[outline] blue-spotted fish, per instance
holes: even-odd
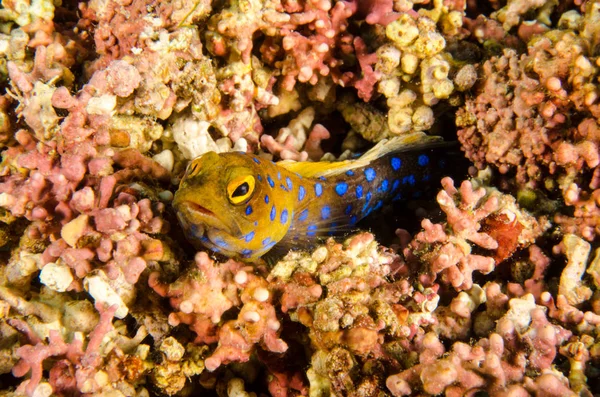
[[[193,160],[189,165],[174,198],[173,205],[188,239],[198,247],[202,246],[227,256],[256,261],[276,246],[286,250],[293,247],[306,248],[320,236],[348,231],[360,220],[390,201],[416,197],[421,193],[420,188],[430,180],[438,181],[445,170],[447,144],[438,137],[430,137],[420,132],[381,142],[358,159],[335,162],[272,162],[253,155],[240,152],[221,153],[209,152]]]

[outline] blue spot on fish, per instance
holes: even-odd
[[[324,176],[319,176],[321,177],[317,178],[323,181],[326,181],[326,178]]]
[[[280,217],[280,221],[283,225],[284,224],[287,222],[288,218],[288,213],[287,209],[284,209],[281,213]]]
[[[395,201],[399,201],[403,199],[403,197],[401,193],[399,193],[391,200]]]
[[[426,174],[424,175],[422,180],[425,182],[428,182],[429,181],[431,176],[429,175],[431,174]]]
[[[400,181],[397,179],[393,181],[392,187],[392,191],[396,191],[394,190],[398,189],[399,185],[400,185]]]
[[[292,180],[288,177],[286,177],[286,181],[287,187],[289,190],[292,190],[293,186]]]
[[[261,175],[259,175],[261,174],[257,175],[257,178],[259,182],[262,182],[263,179]]]
[[[329,218],[331,214],[330,207],[328,206],[324,206],[321,210],[321,216],[324,220]]]
[[[276,210],[275,206],[272,206],[272,208],[270,212],[270,220],[273,221],[275,219],[276,215]]]
[[[356,197],[357,199],[361,199],[363,195],[363,187],[361,185],[357,185],[356,188]]]
[[[252,214],[253,211],[251,205],[248,205],[245,210],[245,214],[248,215]]]
[[[410,175],[403,177],[402,182],[404,184],[414,185],[416,183],[416,179],[415,179],[414,175],[410,174],[412,175]]]
[[[337,184],[335,188],[336,193],[340,196],[342,196],[347,192],[348,188],[348,184],[344,182],[341,182]]]
[[[301,201],[302,201],[305,196],[306,192],[304,187],[302,186],[299,187],[298,196],[298,200]]]
[[[229,245],[223,239],[219,238],[215,238],[213,242],[217,245],[221,247],[226,247]]]
[[[269,202],[269,196],[267,195],[266,194],[264,198],[265,204],[268,204]]]
[[[298,219],[299,221],[303,221],[307,219],[308,213],[308,209],[304,209],[304,210],[300,212]]]
[[[254,237],[256,232],[252,231],[251,232],[247,234],[244,238],[246,242],[250,242]]]
[[[269,249],[273,247],[276,243],[276,241],[272,241],[268,243],[265,247],[267,249]]]
[[[423,154],[418,157],[418,164],[421,166],[425,166],[429,164],[429,158],[427,155]]]
[[[368,182],[372,182],[375,178],[376,177],[376,173],[374,169],[372,168],[366,168],[364,172],[366,179]]]
[[[253,156],[253,161],[258,164],[260,164],[260,160],[258,158],[254,157]]]
[[[402,164],[402,160],[396,157],[392,157],[391,161],[391,165],[394,171],[398,171],[400,168]]]
[[[381,183],[380,187],[380,191],[384,192],[388,190],[389,184],[388,180],[386,179],[384,179]]]
[[[350,222],[353,226],[357,221],[357,219],[356,215],[352,215],[350,219]]]
[[[269,184],[271,187],[272,189],[274,186],[274,182],[270,176],[268,174],[267,176],[267,180]]]
[[[244,257],[248,257],[251,255],[252,251],[249,249],[245,249],[241,251],[241,253]]]
[[[373,209],[375,211],[380,210],[378,209],[382,208],[383,204],[382,200],[379,200]]]
[[[344,212],[347,216],[348,215],[352,212],[352,208],[353,208],[351,204],[349,204],[346,208]]]
[[[281,174],[279,170],[277,173],[277,179],[280,180],[281,180]]]
[[[271,241],[271,239],[272,238],[268,237],[266,238],[262,241],[262,245],[264,246],[268,245]]]
[[[369,214],[371,212],[372,208],[369,208],[369,202],[372,196],[371,192],[367,192],[366,197],[365,195],[366,200],[364,205],[362,209],[362,211],[365,215],[365,216]]]
[[[317,197],[319,197],[321,196],[323,192],[322,185],[320,183],[316,183],[314,189],[315,189],[315,193]]]
[[[349,170],[344,173],[348,176],[354,176],[354,171],[350,170]]]
[[[307,235],[310,236],[314,236],[316,232],[317,226],[315,225],[311,225],[307,227]]]

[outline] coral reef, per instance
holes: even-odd
[[[415,256],[429,264],[429,270],[434,277],[440,274],[443,281],[450,284],[458,290],[469,290],[473,285],[472,272],[477,271],[484,274],[492,272],[497,264],[509,258],[518,249],[531,245],[544,231],[549,225],[545,219],[538,220],[527,213],[520,210],[512,196],[503,194],[494,189],[486,189],[482,187],[475,189],[470,181],[464,181],[457,190],[451,178],[445,178],[441,181],[444,188],[437,196],[437,201],[447,217],[447,224],[433,224],[428,218],[422,221],[423,231],[417,234],[406,251],[406,257]],[[486,250],[488,255],[479,255],[471,252],[475,248]]]
[[[153,0],[66,2],[42,0],[3,0],[0,15],[0,394],[8,396],[155,396],[164,395],[272,396],[531,395],[599,395],[600,353],[600,132],[599,81],[600,5],[599,1],[329,0],[247,0],[158,2]],[[458,175],[428,182],[440,189],[435,198],[422,197],[402,208],[402,216],[384,214],[387,230],[397,230],[397,239],[358,230],[309,249],[301,244],[265,262],[249,264],[197,251],[185,241],[170,204],[189,161],[209,151],[253,153],[264,159],[296,161],[349,160],[383,139],[421,130],[457,141],[473,166],[470,180]],[[451,173],[455,164],[439,165]]]
[[[591,241],[600,230],[600,210],[596,202],[598,195],[598,178],[600,159],[598,155],[598,123],[599,111],[597,86],[598,74],[597,56],[594,52],[597,26],[600,11],[596,2],[588,2],[583,15],[570,11],[562,15],[557,27],[542,34],[533,36],[527,44],[527,53],[519,55],[514,49],[504,49],[502,54],[492,57],[483,64],[481,74],[484,78],[477,87],[477,95],[467,101],[457,114],[458,136],[469,158],[480,168],[490,163],[502,173],[515,173],[517,185],[522,188],[534,188],[550,191],[560,189],[562,201],[573,215],[558,213],[554,220],[567,232],[576,233]],[[513,12],[507,11],[505,24],[516,18]],[[536,9],[539,5],[529,4]]]

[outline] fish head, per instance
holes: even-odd
[[[177,213],[178,219],[190,241],[226,255],[249,260],[257,259],[270,249],[286,234],[289,223],[273,222],[271,211],[274,205],[284,207],[286,198],[276,196],[267,176],[270,172],[264,168],[277,168],[274,164],[244,153],[234,152],[218,154],[214,152],[209,152],[193,160],[188,167],[173,200],[173,206]]]

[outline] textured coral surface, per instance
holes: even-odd
[[[600,2],[592,0],[556,1],[524,0],[173,0],[92,0],[85,2],[45,0],[2,0],[0,17],[0,396],[276,396],[586,396],[600,395],[600,106]],[[447,177],[432,182],[437,195],[385,209],[384,235],[359,230],[311,249],[299,245],[272,263],[249,264],[195,250],[184,238],[170,203],[189,160],[207,152],[245,151],[267,159],[303,161],[349,159],[381,140],[420,130],[458,142],[472,167],[469,180]]]

